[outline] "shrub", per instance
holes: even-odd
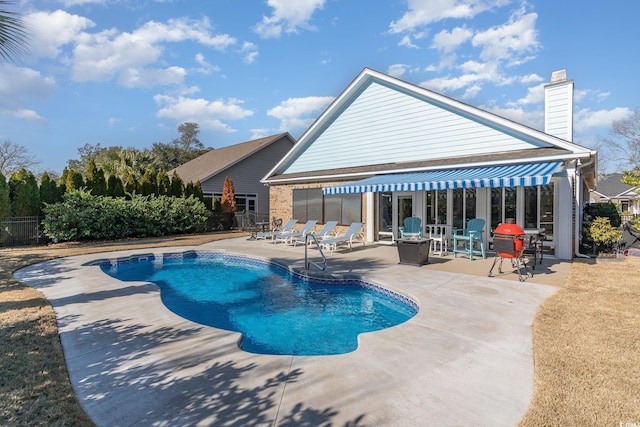
[[[610,222],[609,218],[603,217],[596,217],[592,222],[589,229],[589,235],[590,239],[595,245],[596,250],[610,249],[622,239],[622,232],[618,227],[614,227]]]
[[[203,203],[195,198],[175,198],[164,196],[151,196],[132,195],[131,199],[94,196],[87,191],[75,190],[65,194],[63,202],[45,205],[44,233],[49,237],[61,240],[111,240],[134,237],[148,237],[199,232],[204,231],[208,213]]]

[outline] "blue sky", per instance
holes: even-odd
[[[296,139],[364,67],[383,72],[539,129],[543,129],[543,87],[555,70],[566,69],[569,78],[575,80],[574,142],[593,148],[608,133],[612,121],[627,118],[640,103],[637,80],[640,3],[635,0],[529,1],[495,0],[207,0],[16,0],[12,9],[21,13],[32,31],[29,52],[13,63],[0,63],[0,141],[9,140],[28,149],[40,163],[33,171],[52,170],[59,173],[85,143],[143,148],[178,137],[177,125],[193,120],[201,125],[200,139],[205,146],[217,148],[288,130]]]

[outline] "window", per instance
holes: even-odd
[[[322,220],[322,210],[323,198],[322,189],[318,188],[314,189],[293,189],[293,218],[297,219],[298,221],[305,222],[312,219],[318,220]]]
[[[325,222],[331,220],[337,221],[341,224],[348,224],[361,221],[362,217],[362,198],[361,194],[353,194],[331,195],[323,196],[322,188],[316,188],[312,189],[293,189],[293,217],[299,221],[304,222],[315,219],[321,222]]]
[[[452,191],[453,199],[453,228],[465,228],[468,221],[476,217],[476,192],[475,188],[469,188],[467,189],[455,189]]]
[[[446,224],[447,220],[447,190],[432,190],[425,193],[426,217],[425,222],[427,224]]]

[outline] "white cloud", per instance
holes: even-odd
[[[544,104],[545,94],[544,87],[547,83],[543,83],[532,87],[527,88],[527,95],[516,102],[521,105],[534,104]]]
[[[451,52],[458,48],[458,47],[472,38],[474,32],[464,27],[457,27],[450,31],[444,30],[434,36],[432,47],[444,52]]]
[[[399,20],[391,22],[390,27],[390,33],[396,33],[409,32],[426,25],[446,19],[469,19],[473,18],[480,13],[490,9],[508,4],[511,0],[408,0],[408,10]]]
[[[239,51],[240,54],[244,55],[244,62],[248,64],[252,64],[256,59],[259,55],[257,47],[254,43],[248,42],[244,42],[241,49]]]
[[[528,126],[534,129],[542,131],[544,127],[544,112],[542,109],[536,110],[531,110],[520,107],[513,107],[511,108],[507,107],[492,106],[488,107],[481,107],[497,115]]]
[[[522,14],[519,12],[513,15],[507,23],[495,26],[485,31],[478,32],[473,36],[472,43],[475,46],[481,48],[480,58],[487,61],[495,60],[508,61],[513,60],[513,57],[522,58],[525,53],[535,52],[539,47],[536,27],[537,13]]]
[[[60,10],[52,12],[47,12],[41,11],[32,13],[25,16],[25,23],[30,29],[29,47],[30,53],[44,57],[55,58],[61,54],[63,46],[74,43],[80,36],[84,30],[94,27],[95,23],[89,19]]]
[[[267,115],[274,117],[280,120],[279,130],[294,132],[292,131],[303,130],[310,126],[317,117],[334,99],[334,97],[311,97],[301,98],[290,98],[282,102],[277,106],[267,111]]]
[[[145,69],[158,62],[163,51],[162,42],[176,42],[191,40],[221,50],[234,43],[235,39],[225,35],[212,36],[209,32],[209,20],[194,21],[183,19],[173,19],[165,23],[149,22],[132,33],[123,33],[115,35],[110,31],[104,32],[88,37],[85,43],[79,44],[76,49],[73,76],[80,81],[108,81],[119,75],[118,82],[126,86],[151,86],[181,83],[185,75],[184,70],[179,67]]]
[[[235,130],[224,121],[237,120],[252,116],[253,111],[242,108],[242,101],[234,98],[224,100],[220,99],[211,101],[201,98],[175,97],[163,95],[157,95],[154,97],[155,103],[162,107],[157,112],[157,117],[172,119],[178,123],[189,122],[197,122],[203,130],[211,130],[216,132],[227,133],[235,132]]]
[[[48,121],[36,112],[32,110],[28,109],[19,109],[15,110],[0,110],[0,115],[10,117],[14,119],[21,120],[42,125],[47,125]]]
[[[574,130],[577,132],[584,132],[594,128],[607,128],[611,126],[612,122],[630,117],[634,112],[628,108],[622,107],[618,107],[611,110],[606,110],[592,111],[588,109],[584,109],[580,110],[574,114]]]
[[[52,95],[56,88],[56,81],[51,77],[43,76],[40,72],[29,68],[19,67],[12,64],[0,64],[0,111],[2,115],[39,124],[46,124],[47,121],[34,110],[23,108],[30,103],[31,98],[46,98]]]
[[[254,26],[254,31],[262,38],[279,38],[283,31],[287,33],[296,33],[300,27],[311,31],[315,28],[308,23],[315,11],[324,7],[325,0],[268,0],[268,6],[273,9],[271,16],[263,16],[262,21]]]
[[[398,78],[401,78],[407,71],[407,66],[403,64],[392,64],[392,65],[388,67],[387,72],[388,75]]]

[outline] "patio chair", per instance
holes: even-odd
[[[330,251],[334,252],[339,244],[343,243],[347,243],[351,251],[354,239],[360,237],[362,241],[363,245],[366,245],[364,238],[361,233],[364,226],[364,224],[360,222],[353,222],[344,234],[340,236],[324,239],[320,243],[321,247]]]
[[[448,252],[448,248],[450,236],[450,226],[444,225],[432,224],[427,226],[428,232],[428,236],[431,240],[431,253],[436,254],[437,252],[439,256],[443,256],[444,254]]]
[[[330,237],[335,237],[333,233],[335,228],[337,225],[338,221],[327,221],[324,225],[322,229],[317,233],[313,233],[319,243],[320,242],[325,239],[332,238]],[[295,247],[299,242],[304,244],[305,240],[305,234],[292,241]]]
[[[422,234],[422,222],[421,218],[417,217],[405,217],[403,226],[399,227],[400,237],[401,239],[408,238],[421,238]]]
[[[280,229],[274,228],[273,230],[266,232],[261,232],[256,234],[256,240],[269,238],[273,239],[277,235],[286,232],[292,232],[295,225],[297,223],[297,219],[291,219]]]
[[[293,230],[289,232],[285,232],[275,235],[274,240],[277,244],[280,240],[284,243],[289,244],[293,243],[293,238],[304,237],[308,233],[312,231],[316,224],[318,220],[308,220],[301,229],[297,231]]]
[[[485,219],[476,218],[469,221],[466,228],[454,230],[453,239],[453,254],[455,259],[458,253],[463,253],[469,256],[469,260],[473,260],[473,255],[482,255],[482,259],[486,259],[485,246],[484,247],[483,231],[485,224]],[[479,250],[474,249],[476,242],[479,246]],[[462,247],[461,249],[457,243],[462,242]]]

